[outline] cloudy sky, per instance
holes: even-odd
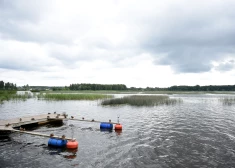
[[[15,83],[19,86],[25,85],[60,86],[68,85],[74,83],[125,84],[129,87],[168,87],[174,85],[235,85],[235,0],[229,0],[154,0],[88,0],[84,1],[74,0],[0,0],[0,80]]]

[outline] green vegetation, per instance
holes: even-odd
[[[235,103],[235,97],[222,97],[224,98],[220,98],[219,101],[223,103],[225,105],[234,105]]]
[[[1,103],[6,100],[7,100],[7,101],[11,99],[18,100],[25,100],[32,97],[32,95],[27,92],[26,92],[23,94],[16,94],[16,91],[14,90],[0,90],[0,101]]]
[[[40,91],[40,93],[49,93],[53,94],[56,93],[60,94],[58,93],[69,94],[135,94],[139,93],[139,92],[124,90],[126,91],[122,91],[108,90],[95,90],[97,91],[89,90],[78,90],[74,91],[70,90],[59,90],[55,91]]]
[[[4,81],[0,81],[0,100],[1,104],[4,100],[9,100],[16,95],[16,91],[17,89],[16,84],[11,83],[7,82],[5,83]]]
[[[101,104],[104,105],[117,105],[126,104],[136,106],[149,106],[166,105],[171,105],[182,102],[182,100],[180,99],[171,99],[167,96],[157,95],[135,95],[131,96],[126,96],[122,98],[117,98],[113,99],[103,100]]]
[[[55,90],[68,90],[66,89],[73,90],[91,90],[95,91],[100,90],[110,90],[115,91],[113,90],[120,91],[140,91],[138,92],[147,91],[188,91],[192,91],[196,92],[200,91],[204,92],[217,91],[235,91],[235,85],[214,85],[202,86],[198,85],[192,86],[183,85],[179,86],[174,86],[163,88],[155,87],[137,88],[133,87],[127,88],[126,85],[122,84],[114,84],[110,85],[106,84],[86,84],[83,83],[79,84],[70,84],[70,86],[66,88],[62,88],[52,89]]]
[[[3,102],[5,100],[10,100],[10,98],[12,98],[16,93],[16,91],[12,90],[0,90],[0,102]]]
[[[112,85],[104,84],[87,84],[84,83],[80,84],[70,84],[69,89],[72,90],[127,90],[127,89],[126,85],[122,84],[110,84]]]
[[[12,95],[12,99],[23,100],[30,99],[28,98],[33,98],[34,96],[29,92],[24,92],[24,94],[16,94]]]
[[[145,91],[235,91],[235,85],[214,85],[202,86],[198,85],[192,86],[182,85],[180,86],[173,86],[166,88],[160,88],[156,87],[154,88],[148,87],[143,90]],[[133,90],[140,89],[138,88],[133,88],[133,87],[129,89]]]
[[[155,92],[155,94],[162,94],[160,93],[167,94],[178,94],[185,93],[190,94],[199,93],[199,92],[203,94],[206,92],[207,93],[213,93],[217,94],[217,92],[228,92],[235,91],[235,85],[214,85],[202,86],[198,85],[192,86],[183,85],[179,86],[174,86],[162,88],[156,87],[151,87],[141,88],[131,87],[127,88],[127,86],[123,84],[96,84],[83,83],[79,84],[70,84],[70,86],[30,86],[30,87],[27,85],[22,87],[18,87],[18,89],[26,90],[29,89],[33,91],[54,91],[58,92],[81,91],[89,91],[87,92],[94,91],[99,91],[106,92],[104,91],[119,92],[134,92],[139,93],[141,92],[153,94],[151,93]]]
[[[96,94],[48,94],[50,93],[42,94],[42,93],[38,95],[38,98],[42,98],[50,100],[92,100],[105,99],[114,97],[112,95]]]
[[[34,90],[29,90],[32,92],[40,92],[41,90],[36,89]]]
[[[74,91],[70,90],[58,90],[56,91],[39,91],[42,93],[61,93],[72,94],[70,93],[85,94],[89,93],[96,94],[166,94],[170,95],[175,94],[235,94],[234,92],[228,91],[143,91],[125,90],[116,91],[114,90],[95,90],[97,91],[91,90],[78,90]]]
[[[5,83],[4,81],[0,81],[0,90],[17,90],[17,88],[16,84],[11,83],[7,82]]]

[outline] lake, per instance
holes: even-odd
[[[233,95],[211,94],[174,94],[169,97],[176,98],[181,98],[184,102],[174,105],[166,106],[166,105],[151,107],[135,107],[126,105],[118,106],[101,106],[99,101],[54,101],[38,100],[33,98],[25,101],[8,101],[0,105],[0,119],[8,119],[32,115],[52,113],[55,111],[59,113],[65,112],[70,116],[81,119],[83,117],[90,120],[107,121],[110,119],[114,122],[117,122],[117,117],[120,116],[120,122],[123,126],[122,132],[104,132],[99,130],[99,123],[91,123],[67,120],[62,126],[47,125],[36,128],[32,131],[40,132],[46,134],[64,135],[76,138],[79,143],[78,150],[72,150],[47,147],[48,138],[39,137],[15,133],[11,134],[9,138],[4,138],[0,139],[0,167],[13,167],[17,168],[34,167],[70,167],[91,168],[96,167],[104,168],[116,167],[141,168],[196,167],[200,168],[207,167],[235,167],[235,105],[225,105],[219,101],[220,97],[232,96]]]

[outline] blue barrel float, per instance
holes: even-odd
[[[48,142],[49,147],[50,146],[59,147],[65,147],[67,143],[67,140],[52,138],[50,138]]]
[[[101,123],[100,124],[100,129],[112,130],[113,128],[113,124],[109,123],[103,123],[105,122]]]

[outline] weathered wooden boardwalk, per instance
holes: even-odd
[[[12,133],[10,132],[17,132],[34,135],[39,136],[47,137],[51,137],[61,139],[71,140],[72,138],[61,137],[53,135],[48,135],[32,131],[26,131],[23,129],[18,130],[17,128],[24,128],[25,126],[35,124],[39,125],[56,122],[62,122],[62,120],[68,116],[64,115],[53,113],[47,113],[49,114],[38,115],[34,116],[17,118],[13,119],[5,120],[0,120],[0,135]]]
[[[36,123],[40,125],[41,124],[48,123],[53,120],[63,120],[65,117],[62,115],[58,114],[52,114],[48,113],[50,114],[35,115],[37,116],[24,117],[12,119],[4,120],[0,120],[0,131],[3,130],[1,131],[7,130],[11,130],[15,128],[20,127],[24,125],[32,124]],[[59,115],[59,117],[57,116]]]
[[[36,123],[40,125],[42,124],[49,123],[55,121],[59,121],[65,119],[65,118],[69,120],[81,121],[86,122],[92,122],[101,123],[101,121],[97,121],[93,119],[92,120],[78,119],[71,116],[71,118],[68,118],[66,115],[53,113],[48,113],[50,114],[35,115],[37,116],[24,117],[12,119],[4,120],[0,120],[0,130],[12,130],[13,128],[20,127],[24,125],[32,124]],[[120,123],[110,122],[112,121],[107,121],[107,123],[115,124],[119,124]]]
[[[0,120],[0,135],[3,134],[7,133],[8,134],[12,132],[17,132],[34,135],[39,136],[47,137],[51,137],[55,138],[71,140],[72,138],[61,137],[43,134],[32,131],[25,131],[24,129],[20,129],[18,128],[23,128],[27,126],[27,125],[31,125],[35,124],[39,125],[56,122],[62,122],[64,118],[65,119],[77,121],[92,122],[101,123],[101,121],[97,121],[93,119],[91,120],[85,120],[84,118],[80,119],[76,119],[75,117],[71,116],[71,118],[67,118],[69,117],[65,114],[58,114],[56,112],[52,113],[51,113],[33,116],[28,117],[24,117],[12,119],[4,120]],[[111,122],[111,120],[109,120],[109,121],[105,123],[116,124],[120,124],[118,123]]]

